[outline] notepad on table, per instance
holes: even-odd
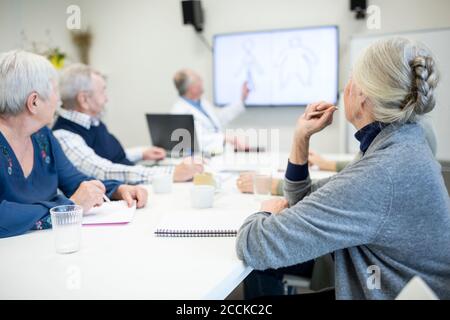
[[[217,212],[188,212],[190,213],[174,214],[169,214],[165,216],[154,231],[155,236],[160,237],[235,237],[246,216],[232,214],[227,212],[215,213]]]
[[[110,202],[105,202],[102,206],[96,207],[92,209],[88,212],[84,214],[82,225],[98,225],[121,224],[125,224],[131,222],[134,216],[136,209],[136,202],[132,207],[128,207],[127,203],[124,201],[114,201]]]

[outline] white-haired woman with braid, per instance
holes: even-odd
[[[335,270],[335,294],[337,299],[393,299],[414,276],[419,276],[443,299],[450,299],[450,205],[440,168],[427,143],[424,131],[417,123],[419,117],[432,111],[435,106],[435,90],[439,79],[432,53],[421,45],[402,38],[379,41],[368,48],[354,66],[351,78],[345,90],[345,116],[358,130],[356,137],[360,142],[360,157],[333,178],[312,183],[308,171],[309,138],[332,123],[335,107],[325,102],[310,105],[298,121],[285,179],[285,195],[287,199],[274,200],[263,203],[261,211],[249,217],[240,230],[237,241],[237,254],[249,265],[257,270],[275,269],[295,265],[334,252]]]

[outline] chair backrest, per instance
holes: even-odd
[[[316,259],[311,280],[311,286],[310,284],[311,289],[315,291],[319,291],[324,289],[336,287],[335,286],[334,261],[330,253],[326,255]]]
[[[396,300],[439,300],[435,293],[431,289],[420,277],[414,277],[403,289],[397,297]]]
[[[441,162],[442,167],[442,171],[444,179],[449,195],[450,197],[450,162]]]

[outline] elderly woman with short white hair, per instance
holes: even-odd
[[[138,207],[145,206],[147,199],[147,192],[143,188],[123,185],[117,181],[97,181],[82,174],[76,170],[66,157],[52,133],[46,126],[52,122],[59,100],[56,71],[44,57],[22,51],[12,51],[0,55],[0,238],[19,235],[33,229],[37,230],[51,227],[50,209],[59,205],[74,204],[80,205],[85,211],[102,204],[105,194],[113,199],[126,200],[130,207],[135,199]],[[65,195],[58,194],[59,188]]]
[[[426,140],[424,130],[416,123],[420,116],[432,111],[435,106],[435,89],[438,83],[438,75],[432,54],[421,45],[399,38],[378,42],[367,49],[355,65],[344,95],[346,119],[358,129],[356,136],[360,143],[360,157],[332,178],[315,182],[310,181],[308,170],[308,152],[310,138],[332,122],[335,107],[325,102],[310,105],[298,121],[285,179],[285,199],[264,202],[260,212],[248,218],[239,232],[237,242],[237,253],[248,265],[258,270],[275,269],[295,265],[334,252],[335,270],[335,294],[337,299],[393,299],[414,276],[419,276],[443,299],[450,299],[450,206],[441,171]]]

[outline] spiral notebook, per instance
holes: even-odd
[[[176,214],[169,214],[165,216],[154,231],[155,236],[160,237],[235,237],[240,227],[243,223],[246,217],[241,215],[232,214],[227,212],[220,213],[212,212],[188,212],[190,213]]]

